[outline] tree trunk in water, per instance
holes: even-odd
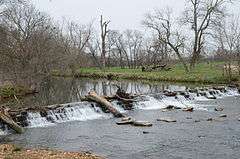
[[[24,132],[24,129],[16,123],[15,123],[4,109],[3,108],[0,112],[0,119],[12,129],[17,133],[21,134],[22,133]]]
[[[93,101],[100,104],[103,109],[106,109],[110,111],[115,117],[119,118],[123,117],[122,121],[121,122],[117,122],[118,125],[123,125],[130,124],[134,126],[136,126],[149,127],[153,125],[149,122],[143,121],[135,121],[137,120],[130,118],[132,117],[128,117],[120,112],[112,106],[113,105],[109,102],[103,97],[99,96],[93,91],[91,91],[86,97],[88,100]],[[127,118],[126,121],[124,118]]]
[[[106,99],[102,97],[97,95],[94,91],[91,91],[86,97],[87,99],[88,97],[88,99],[100,104],[102,108],[103,107],[105,109],[109,110],[114,116],[119,118],[122,117],[127,117],[124,115],[112,106],[112,104],[106,100]]]

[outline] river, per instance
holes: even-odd
[[[49,116],[54,119],[54,123],[49,122],[38,114],[29,114],[29,123],[30,125],[25,133],[20,135],[9,133],[0,137],[0,142],[17,144],[27,148],[48,148],[69,151],[88,151],[112,159],[140,159],[144,158],[153,159],[196,159],[212,159],[240,159],[240,128],[238,119],[240,116],[240,95],[234,90],[230,89],[225,93],[221,93],[217,95],[217,99],[212,100],[202,96],[190,95],[191,99],[186,99],[180,96],[176,97],[164,97],[161,93],[163,90],[184,91],[188,88],[194,88],[200,86],[192,85],[165,83],[154,83],[150,84],[141,82],[123,81],[113,81],[82,79],[60,78],[53,78],[47,79],[41,84],[39,93],[25,99],[24,104],[30,106],[36,106],[69,103],[74,107],[69,109],[63,114],[56,112],[49,112]],[[142,128],[130,126],[120,126],[115,123],[120,119],[113,118],[112,115],[104,113],[97,107],[85,102],[79,103],[80,97],[87,94],[89,90],[95,90],[98,94],[107,95],[114,94],[117,89],[115,85],[119,85],[128,92],[146,94],[134,104],[134,110],[124,110],[117,102],[113,102],[114,106],[121,111],[139,120],[150,121],[154,126],[147,128]],[[195,108],[195,112],[184,112],[181,110],[163,111],[163,108],[169,105],[174,105],[182,108],[191,106]],[[168,123],[160,122],[155,120],[162,117],[169,117],[177,120],[177,123]],[[222,113],[213,110],[219,107],[224,108]],[[228,118],[220,118],[220,114],[226,114]],[[206,120],[213,117],[213,121]]]

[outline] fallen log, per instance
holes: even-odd
[[[137,121],[134,119],[123,114],[113,107],[111,103],[105,98],[96,94],[96,92],[92,91],[86,96],[86,99],[90,100],[99,104],[100,104],[100,105],[103,109],[107,109],[110,112],[116,117],[121,118],[119,117],[123,117],[122,120],[122,121],[116,123],[116,124],[121,125],[126,125],[130,124],[134,126],[136,126],[149,127],[153,125],[149,122],[141,121]]]
[[[132,95],[128,93],[127,93],[118,86],[117,85],[115,86],[119,88],[118,89],[115,95],[109,96],[99,96],[99,98],[106,99],[108,101],[116,100],[122,102],[123,106],[124,109],[127,110],[132,110],[133,108],[133,103],[137,101],[133,99],[138,96],[140,95]],[[80,97],[81,101],[86,101],[91,102],[92,100],[85,96],[86,97]]]
[[[102,97],[97,95],[94,91],[90,91],[88,95],[86,97],[87,99],[95,102],[99,104],[100,104],[100,106],[104,109],[106,109],[110,111],[114,116],[119,118],[122,117],[126,117],[126,116],[113,107],[111,103],[106,99]]]
[[[15,123],[6,110],[7,109],[1,108],[0,111],[1,109],[0,114],[0,119],[3,123],[7,125],[17,133],[21,134],[22,133],[24,132],[24,129],[16,123]]]

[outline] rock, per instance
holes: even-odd
[[[212,95],[213,96],[208,96],[205,94],[204,96],[208,99],[218,99],[216,97]]]
[[[195,123],[200,122],[200,120],[196,120],[194,121]]]
[[[224,86],[221,86],[217,87],[213,87],[214,90],[218,90],[222,92],[226,92],[226,88]]]
[[[225,109],[221,108],[216,108],[213,110],[218,111],[223,111]]]
[[[152,123],[144,121],[134,121],[133,124],[134,126],[147,127],[151,127],[152,125]]]
[[[191,93],[197,93],[199,91],[196,89],[189,89],[188,91]]]
[[[231,88],[235,88],[238,87],[238,84],[231,84],[227,87]]]
[[[157,119],[157,121],[170,122],[178,122],[174,119],[168,118],[159,118],[161,119]]]
[[[134,121],[131,119],[130,120],[120,121],[121,122],[116,122],[117,125],[124,125],[133,124]]]
[[[168,105],[165,109],[169,110],[180,109],[182,108],[176,106],[170,105]]]
[[[226,114],[222,114],[218,117],[225,118],[228,116]]]
[[[203,138],[207,136],[201,135],[199,135],[198,138]]]
[[[213,118],[208,118],[207,121],[213,121]]]
[[[173,105],[169,105],[164,109],[173,109],[175,107]]]
[[[175,92],[171,92],[165,91],[164,94],[165,96],[170,97],[174,97],[178,94]]]
[[[189,112],[193,112],[194,110],[194,108],[192,107],[188,107],[190,108],[184,108],[183,111]]]
[[[151,132],[143,131],[143,134],[149,134]]]
[[[126,118],[122,118],[122,121],[129,121],[133,118],[129,117],[124,117]]]

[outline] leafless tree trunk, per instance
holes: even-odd
[[[237,18],[231,17],[230,21],[228,21],[225,19],[221,19],[218,24],[215,28],[215,32],[213,36],[216,40],[217,44],[220,49],[217,51],[221,51],[222,52],[222,56],[225,58],[225,63],[224,70],[226,71],[228,78],[229,76],[229,81],[231,81],[233,72],[236,71],[235,68],[234,61],[237,61],[238,65],[238,70],[239,68],[239,57],[240,35],[240,31],[239,18]]]
[[[87,26],[82,25],[81,27],[80,25],[73,23],[75,22],[70,22],[68,25],[67,31],[68,31],[68,42],[69,47],[67,48],[70,55],[68,58],[71,57],[71,59],[69,62],[69,66],[72,72],[73,76],[75,75],[77,68],[78,68],[85,62],[84,59],[84,55],[86,48],[87,45],[90,39],[92,34],[92,30],[91,25]],[[81,61],[82,60],[84,61]]]
[[[156,10],[154,14],[147,14],[144,21],[142,22],[144,26],[145,26],[156,31],[157,32],[158,40],[163,43],[164,43],[170,47],[175,53],[180,61],[183,65],[185,69],[186,72],[190,72],[189,71],[187,64],[182,56],[181,51],[180,53],[180,48],[184,46],[184,44],[185,38],[181,35],[179,31],[175,30],[174,31],[172,27],[173,25],[171,19],[171,12],[170,10],[164,11]]]
[[[100,19],[101,33],[101,60],[102,66],[105,70],[106,62],[106,51],[107,53],[106,48],[106,38],[109,31],[108,28],[108,23],[109,25],[110,21],[105,21],[104,22],[103,17],[102,14]]]
[[[189,0],[189,6],[184,12],[183,18],[182,20],[183,24],[186,24],[190,26],[194,33],[193,46],[192,54],[190,62],[190,70],[194,69],[196,63],[199,59],[204,45],[204,39],[206,36],[208,32],[207,31],[212,28],[215,24],[217,20],[221,17],[225,15],[224,8],[224,7],[226,3],[232,1],[230,0]]]

